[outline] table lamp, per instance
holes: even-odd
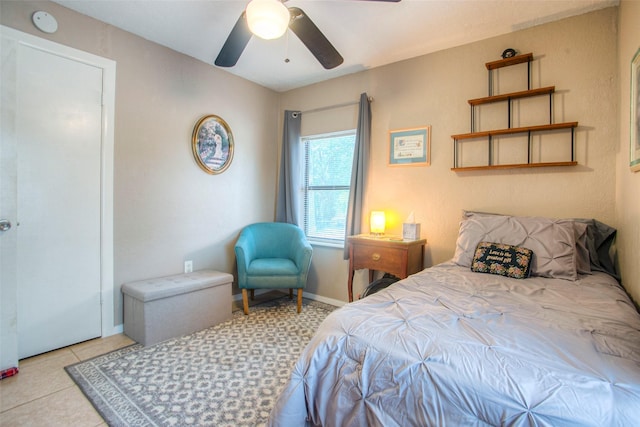
[[[370,230],[371,234],[378,236],[384,234],[385,228],[385,211],[372,211],[370,218]]]

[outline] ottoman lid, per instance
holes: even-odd
[[[127,283],[122,285],[121,289],[123,293],[141,301],[146,302],[195,291],[215,286],[233,283],[233,275],[213,270],[200,270],[191,273],[181,274]]]

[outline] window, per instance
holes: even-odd
[[[344,240],[354,147],[355,143],[355,130],[346,132],[318,135],[303,138],[305,155],[304,200],[304,232],[311,241],[341,244]]]

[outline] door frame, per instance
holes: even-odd
[[[101,194],[100,245],[101,333],[103,337],[122,332],[122,327],[114,327],[114,267],[113,222],[114,218],[113,199],[114,175],[114,136],[116,65],[115,61],[57,43],[4,26],[0,24],[0,31],[3,37],[15,41],[17,45],[22,45],[102,69],[103,75],[102,98],[101,170]],[[17,292],[17,282],[12,284],[4,284],[3,288],[8,285],[13,287]],[[2,325],[4,329],[9,325]]]

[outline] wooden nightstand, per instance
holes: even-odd
[[[347,240],[349,247],[349,261],[348,292],[349,302],[353,302],[353,277],[356,269],[369,269],[369,282],[373,281],[374,270],[383,271],[394,275],[402,279],[423,269],[424,249],[426,239],[406,241],[400,238],[386,237],[377,237],[369,235],[348,236]]]

